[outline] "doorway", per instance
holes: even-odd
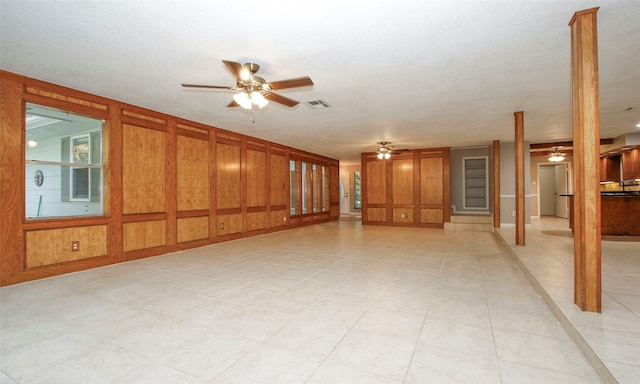
[[[539,216],[553,216],[563,218],[568,218],[568,213],[569,205],[567,196],[562,196],[569,193],[569,172],[567,163],[561,163],[557,164],[539,164],[538,172],[539,198]]]
[[[340,214],[346,216],[361,217],[362,206],[361,195],[361,174],[360,165],[349,165],[340,167]]]

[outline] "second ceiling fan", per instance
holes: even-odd
[[[253,104],[261,108],[271,101],[290,107],[296,106],[299,102],[273,92],[275,91],[285,89],[309,86],[315,85],[308,76],[272,82],[268,82],[263,78],[256,75],[260,67],[257,63],[248,63],[242,64],[235,62],[223,60],[224,65],[229,69],[236,78],[236,86],[224,86],[193,84],[182,84],[183,87],[192,88],[225,89],[239,91],[233,98],[234,100],[226,106],[229,107],[235,107],[240,106],[246,109],[253,109]]]

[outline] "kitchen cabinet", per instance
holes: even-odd
[[[640,236],[640,222],[637,217],[640,217],[640,195],[629,193],[623,193],[621,194],[603,194],[601,197],[601,235],[634,236]]]
[[[614,156],[600,157],[600,182],[619,182],[621,179],[621,155],[616,155]]]
[[[636,148],[622,153],[622,179],[627,180],[640,178],[640,148]]]
[[[640,223],[637,219],[640,215],[640,192],[609,192],[601,194],[601,235],[606,236],[640,236]],[[573,233],[574,227],[574,195],[567,195],[569,199],[570,212],[569,219],[569,226]]]

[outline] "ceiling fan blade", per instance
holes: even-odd
[[[233,73],[236,78],[236,79],[240,80],[241,76],[241,73],[243,69],[244,68],[242,64],[235,62],[223,60],[223,62],[228,69]]]
[[[269,93],[264,95],[265,98],[269,100],[289,107],[293,107],[299,104],[299,102],[295,100],[286,97],[273,93]]]
[[[313,81],[309,77],[305,76],[306,77],[302,77],[280,81],[270,82],[269,85],[273,90],[277,90],[291,88],[299,87],[310,86],[314,85]]]
[[[209,85],[189,84],[180,84],[184,87],[191,88],[199,88],[218,89],[225,89],[232,90],[236,88],[229,86],[219,86]]]
[[[240,105],[234,100],[233,100],[226,106],[229,107],[239,107]]]

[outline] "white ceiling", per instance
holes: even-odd
[[[637,0],[455,1],[396,0],[326,0],[315,2],[292,0],[252,1],[0,1],[0,68],[5,70],[331,157],[346,163],[358,163],[361,152],[375,151],[377,141],[391,141],[396,149],[488,145],[492,140],[513,141],[513,112],[525,111],[525,139],[533,143],[571,140],[571,110],[570,19],[576,11],[599,6],[598,19],[601,120],[602,138],[637,132],[640,119],[640,4]],[[256,113],[254,125],[249,111],[225,106],[233,99],[231,90],[183,90],[181,83],[234,85],[234,80],[221,61],[254,62],[262,66],[259,75],[270,81],[310,75],[315,86],[278,92],[302,103],[290,109],[273,103]],[[313,109],[304,102],[323,99],[332,106],[326,109]]]

